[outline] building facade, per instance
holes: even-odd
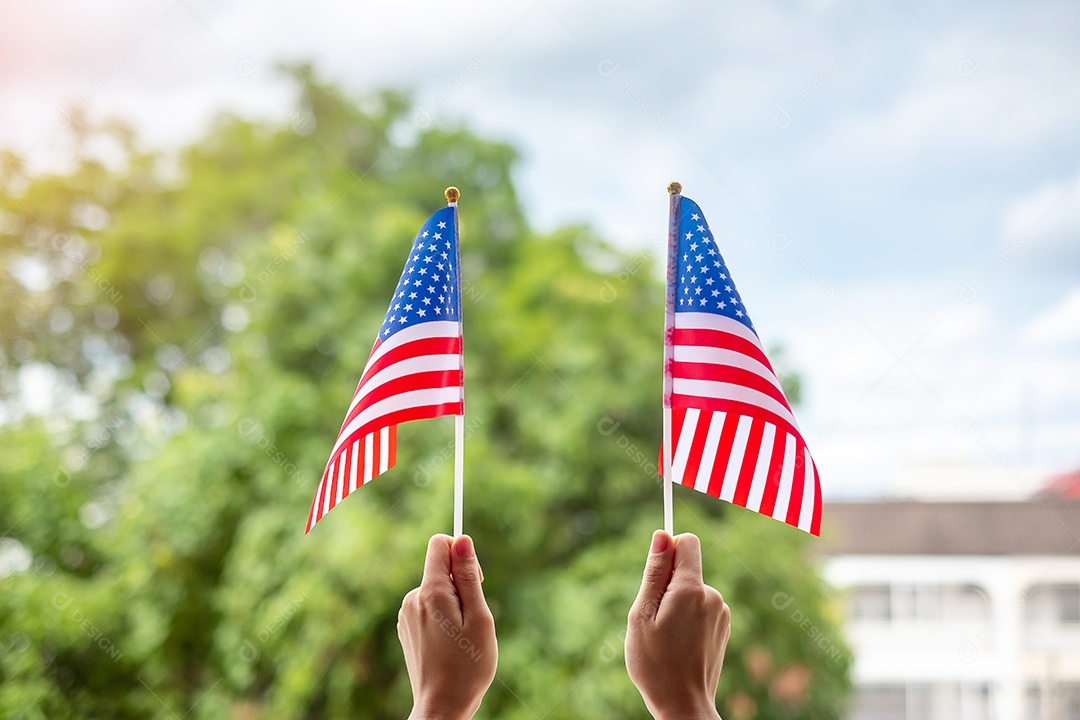
[[[829,504],[824,514],[825,576],[843,592],[847,611],[844,631],[855,655],[854,678],[856,693],[850,720],[1080,720],[1080,501],[1041,497],[1026,502],[936,503],[889,501]]]

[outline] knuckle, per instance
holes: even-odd
[[[454,575],[457,580],[462,581],[468,584],[480,584],[480,573],[477,565],[473,564],[464,567],[455,569]]]
[[[695,548],[700,548],[700,539],[693,533],[681,533],[676,538],[676,546],[679,548],[686,548],[690,549]]]
[[[425,586],[420,588],[417,592],[415,602],[420,608],[425,609],[437,604],[440,598],[440,593],[435,589],[429,586]]]
[[[415,608],[417,604],[417,598],[419,591],[418,589],[413,589],[404,596],[401,607],[399,611],[399,617],[406,613],[412,612]]]

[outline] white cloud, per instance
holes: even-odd
[[[641,1],[620,4],[552,0],[469,5],[416,0],[381,5],[193,0],[180,4],[112,0],[90,6],[75,0],[47,0],[5,8],[0,35],[0,104],[19,111],[0,115],[0,145],[49,149],[58,107],[83,93],[116,56],[123,66],[85,100],[94,111],[127,115],[159,147],[192,139],[219,108],[281,118],[280,101],[236,68],[245,58],[261,63],[263,74],[279,59],[313,59],[320,73],[356,93],[383,85],[411,85],[419,103],[433,106],[451,79],[476,58],[483,64],[463,89],[439,104],[435,117],[462,119],[488,135],[510,139],[525,157],[518,178],[530,217],[543,228],[586,219],[623,246],[644,247],[666,231],[667,181],[677,178],[704,207],[767,343],[782,342],[806,380],[807,404],[798,413],[809,436],[819,438],[818,460],[827,492],[839,494],[902,488],[913,473],[967,487],[968,473],[1002,476],[1002,462],[1016,462],[1033,478],[1045,467],[1080,463],[1080,347],[1078,167],[1066,161],[1080,150],[1079,12],[1055,0],[987,7],[970,1],[949,7],[868,6],[847,0],[811,0],[802,7],[776,2],[676,7]],[[796,110],[793,100],[837,60],[838,70]],[[956,305],[964,272],[978,291],[967,305]],[[983,281],[976,275],[1005,250],[1016,250]],[[770,245],[777,232],[796,240],[783,252]],[[792,113],[790,126],[774,124],[779,104]],[[597,70],[605,58],[620,65],[611,76]],[[978,423],[978,432],[957,432],[964,417]],[[1008,311],[1018,295],[1027,303],[1015,316]],[[1051,287],[1044,278],[1052,272],[1067,277]],[[1019,287],[1019,268],[1033,269]]]
[[[1065,296],[1060,303],[1043,311],[1034,318],[1024,331],[1024,339],[1037,346],[1063,347],[1073,345],[1080,351],[1080,287],[1076,287]]]

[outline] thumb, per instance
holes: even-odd
[[[474,544],[470,536],[462,535],[454,540],[451,549],[452,577],[461,603],[463,619],[467,622],[470,614],[474,614],[482,608],[486,608],[486,603],[481,586],[482,574],[475,552]]]
[[[656,617],[663,596],[671,579],[674,566],[674,544],[670,534],[658,529],[653,535],[649,554],[644,571],[642,584],[634,604],[634,609],[651,620]]]

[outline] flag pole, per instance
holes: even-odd
[[[464,401],[462,388],[462,398],[461,413],[455,415],[455,440],[453,530],[453,537],[459,537],[463,532],[463,466],[464,432]],[[458,319],[462,327],[462,336],[464,327],[462,311],[460,246],[460,238],[457,202],[461,194],[456,187],[450,186],[443,192],[449,207],[454,208],[455,258],[456,267]],[[461,360],[462,373],[464,373],[463,337],[462,337]]]
[[[664,529],[667,533],[673,534],[672,460],[673,452],[672,431],[673,353],[673,345],[679,217],[682,185],[677,182],[671,182],[668,186],[669,197],[669,217],[665,312],[663,380],[663,476]]]

